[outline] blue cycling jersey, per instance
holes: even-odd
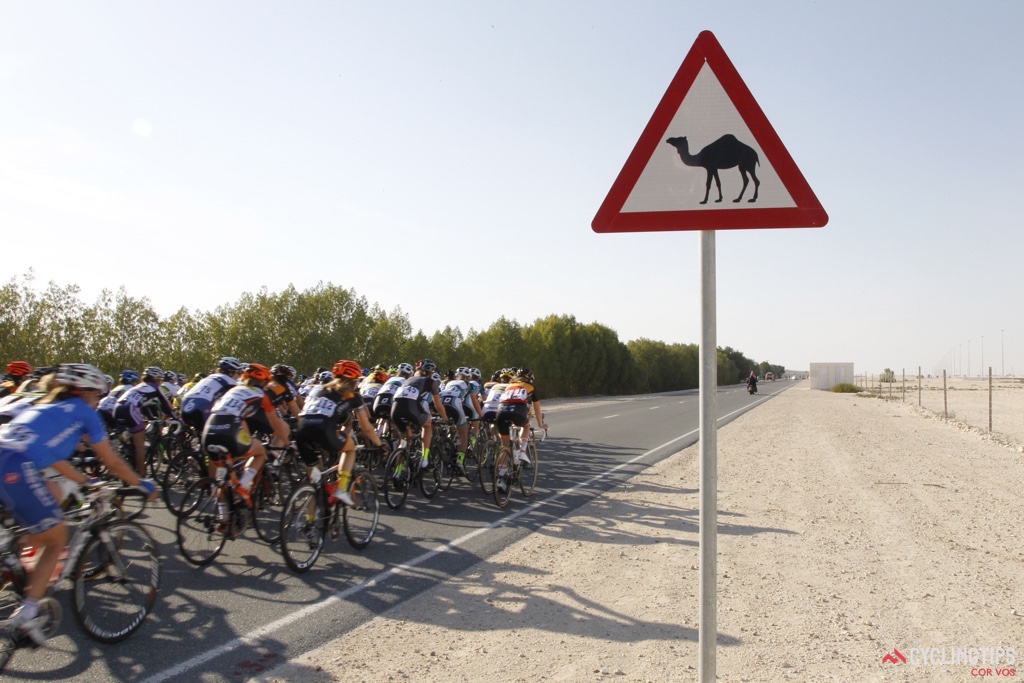
[[[34,462],[40,470],[57,462],[68,459],[74,452],[82,436],[87,436],[93,445],[107,439],[104,423],[98,413],[79,398],[73,397],[53,404],[34,405],[0,428],[0,454],[17,453]]]

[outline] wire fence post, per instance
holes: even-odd
[[[905,402],[906,398],[906,384],[905,369],[902,369],[902,401]]]
[[[943,369],[943,385],[944,407],[944,419],[948,419],[948,403],[947,390],[946,371],[947,370]]]
[[[917,374],[918,382],[918,404],[921,408],[921,387],[922,383],[921,376],[921,369],[919,365]]]

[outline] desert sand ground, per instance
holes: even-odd
[[[721,681],[964,681],[986,668],[994,679],[1021,670],[1017,657],[1024,657],[1024,540],[1020,532],[1024,460],[1019,447],[940,419],[908,402],[812,391],[804,381],[719,430],[718,676]],[[310,682],[474,681],[696,681],[698,658],[698,454],[696,445],[659,463],[612,492],[448,581],[326,645],[253,680]],[[1024,437],[1023,412],[1017,409],[1013,431]],[[893,664],[882,660],[896,649],[907,661]]]

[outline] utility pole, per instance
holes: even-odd
[[[1004,333],[1005,330],[1001,329],[1001,376],[1005,376],[1005,356]]]
[[[984,334],[981,337],[981,369],[980,371],[982,376],[984,376]]]

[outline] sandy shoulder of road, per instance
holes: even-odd
[[[961,681],[971,677],[971,663],[952,663],[955,648],[1015,648],[1015,657],[1024,657],[1024,538],[1020,532],[1024,458],[1018,450],[937,420],[910,405],[809,390],[805,381],[719,430],[718,674],[724,681],[873,681],[894,680]],[[266,682],[503,681],[696,681],[698,600],[698,457],[696,445],[653,466],[622,486],[448,581],[322,647],[253,680]],[[882,658],[896,648],[909,660],[906,664],[884,664]],[[924,662],[917,650],[945,647],[947,663],[932,649]]]

